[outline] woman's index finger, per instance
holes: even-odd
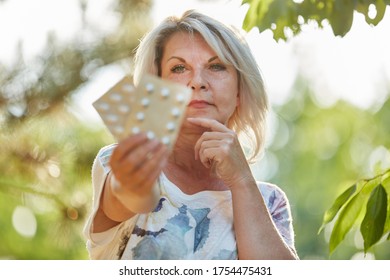
[[[217,121],[213,119],[201,118],[187,118],[187,122],[188,121],[193,124],[196,125],[206,128],[210,129],[212,131],[227,131],[228,129],[224,125]]]

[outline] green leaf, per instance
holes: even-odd
[[[384,17],[387,5],[390,5],[390,0],[314,0],[296,1],[274,0],[243,0],[241,5],[248,4],[249,8],[246,15],[242,26],[244,30],[249,31],[254,27],[258,27],[260,32],[270,28],[274,34],[275,40],[281,39],[286,41],[285,29],[291,29],[294,35],[300,33],[302,23],[297,22],[298,16],[301,16],[306,24],[310,20],[315,20],[321,28],[324,19],[327,19],[330,24],[334,34],[340,36],[344,36],[350,31],[353,21],[354,11],[364,14],[367,24],[377,25]],[[374,6],[376,10],[376,14],[372,15],[371,9]]]
[[[343,208],[340,213],[332,231],[329,244],[329,251],[331,255],[336,248],[345,237],[355,223],[357,219],[363,211],[365,205],[373,188],[379,184],[381,178],[377,178],[364,182],[366,182],[358,193],[355,194],[352,198]]]
[[[367,13],[365,14],[366,20],[367,23],[370,24],[377,25],[383,18],[386,12],[386,4],[383,0],[379,0],[375,2],[376,14],[374,18],[369,17],[368,10],[367,8]]]
[[[338,35],[342,37],[348,33],[352,25],[353,19],[353,15],[355,6],[354,4],[355,0],[337,0],[339,1],[334,1],[333,10],[333,11],[329,17],[329,21],[331,25],[334,35]]]
[[[382,179],[381,183],[387,193],[387,206],[388,204],[387,216],[384,228],[384,233],[389,232],[390,230],[390,190],[390,170],[387,170],[382,177]],[[390,238],[390,235],[389,236]]]
[[[366,200],[365,195],[361,192],[356,194],[342,210],[338,218],[335,223],[334,227],[332,231],[329,243],[329,251],[331,255],[336,248],[345,237],[345,236],[349,231],[352,227],[362,210],[362,206]]]
[[[244,2],[250,5],[246,15],[244,19],[243,25],[243,29],[247,31],[249,31],[254,27],[259,27],[259,31],[261,32],[266,29],[270,27],[268,26],[264,28],[263,20],[266,15],[267,14],[270,3],[274,0],[252,0],[250,1],[248,0]]]
[[[390,170],[387,170],[382,176],[381,181],[382,185],[387,191],[389,194],[390,188]]]
[[[377,242],[379,241],[383,234],[387,213],[387,195],[386,191],[380,183],[372,192],[367,204],[367,208],[365,216],[363,220],[360,228],[364,241],[364,250],[366,253],[368,249]]]
[[[322,231],[326,224],[327,224],[332,221],[341,208],[349,199],[356,191],[357,186],[354,184],[337,197],[332,206],[326,211],[324,215],[322,224],[318,232],[318,234]]]

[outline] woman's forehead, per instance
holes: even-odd
[[[181,32],[179,32],[174,34],[166,41],[164,49],[163,57],[168,58],[166,57],[171,55],[180,56],[180,55],[187,56],[193,54],[196,52],[200,52],[207,56],[213,57],[218,56],[214,50],[207,43],[203,37],[199,34],[192,34]]]

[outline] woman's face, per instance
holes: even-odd
[[[238,77],[236,69],[230,65],[225,65],[205,41],[201,35],[197,34],[191,35],[184,32],[177,32],[170,37],[165,44],[163,56],[161,62],[161,74],[162,78],[171,80],[185,85],[193,89],[192,97],[187,109],[187,117],[202,117],[216,120],[226,125],[228,121],[235,109],[239,105],[238,88]]]

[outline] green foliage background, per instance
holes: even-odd
[[[387,6],[390,5],[390,0],[297,0],[293,1],[277,0],[243,0],[242,4],[249,4],[249,8],[244,21],[243,26],[247,31],[256,26],[261,32],[267,29],[271,29],[276,40],[285,40],[289,37],[299,34],[302,30],[303,23],[314,22],[321,27],[325,24],[329,24],[335,36],[344,36],[350,31],[354,18],[355,12],[363,14],[367,23],[371,25],[377,25],[383,18],[385,14]]]
[[[9,68],[0,63],[0,235],[0,259],[88,259],[82,229],[90,208],[91,196],[90,170],[94,157],[101,147],[112,142],[112,138],[102,126],[89,124],[78,119],[71,111],[72,97],[99,68],[115,63],[131,66],[129,59],[141,36],[149,29],[151,0],[122,0],[114,7],[121,19],[119,26],[112,34],[100,35],[86,20],[82,31],[67,45],[60,45],[55,34],[49,34],[46,50],[31,64],[25,64],[22,58]],[[283,104],[274,106],[276,137],[265,152],[266,156],[275,158],[278,163],[278,170],[270,181],[282,187],[289,197],[294,218],[297,251],[302,259],[350,259],[358,252],[363,252],[363,243],[358,226],[354,227],[347,235],[344,242],[329,256],[328,244],[332,223],[325,225],[323,233],[317,234],[323,220],[324,212],[331,206],[334,199],[358,180],[382,172],[387,168],[379,160],[374,171],[370,170],[369,158],[374,153],[389,153],[390,141],[390,99],[386,100],[374,110],[363,110],[341,100],[327,109],[319,106],[308,81],[298,75],[290,99]],[[378,259],[390,259],[390,242],[382,241],[368,250]],[[33,225],[36,221],[36,231],[31,236],[20,230],[17,225]],[[84,34],[92,34],[97,39],[92,43],[84,43],[82,39]],[[85,12],[88,8],[88,1],[80,1],[80,8]],[[20,209],[31,214],[16,215]]]
[[[347,103],[340,101],[330,108],[319,108],[314,101],[313,94],[305,85],[306,81],[297,81],[295,92],[291,100],[279,108],[275,108],[280,121],[279,130],[275,135],[284,135],[287,128],[289,137],[288,142],[280,149],[276,142],[277,150],[271,145],[269,152],[274,153],[279,160],[278,174],[271,180],[284,187],[292,202],[292,210],[295,220],[296,239],[298,251],[303,258],[329,258],[329,252],[328,245],[332,224],[325,226],[325,232],[318,236],[315,232],[320,228],[325,210],[331,206],[334,198],[358,180],[377,172],[383,171],[386,167],[378,160],[376,171],[369,171],[369,158],[374,151],[378,151],[384,154],[390,145],[389,138],[390,129],[387,123],[390,116],[390,100],[385,101],[378,111],[372,112],[359,109]],[[358,227],[355,226],[331,256],[330,259],[348,259],[354,256],[356,252],[363,251],[363,241]],[[390,242],[383,242],[379,246],[375,246],[369,250],[378,259],[390,259]]]
[[[116,11],[120,20],[117,29],[106,35],[85,19],[90,1],[79,0],[83,21],[83,27],[70,43],[64,44],[59,41],[55,33],[48,34],[47,43],[41,55],[26,63],[23,58],[22,43],[17,51],[18,60],[11,66],[6,66],[0,62],[0,211],[0,259],[88,259],[82,232],[83,225],[90,209],[91,197],[91,164],[99,149],[114,140],[103,127],[90,124],[77,118],[72,112],[73,97],[98,69],[111,65],[127,65],[126,69],[132,68],[129,61],[138,43],[138,39],[149,29],[151,0],[126,0],[113,2],[112,11]]]

